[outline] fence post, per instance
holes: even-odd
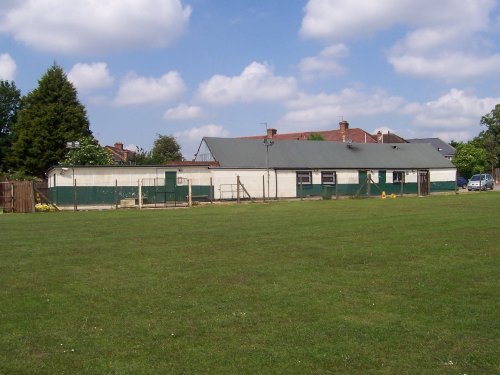
[[[213,180],[211,176],[210,178],[210,193],[209,191],[210,202],[213,203],[214,197]]]
[[[192,181],[190,178],[188,181],[188,207],[192,207]]]
[[[262,179],[263,187],[263,201],[266,202],[265,184],[265,177],[264,174]]]
[[[237,176],[237,202],[239,205],[240,201],[240,178],[241,177]]]
[[[336,171],[334,175],[335,179],[335,190],[336,200],[340,199],[339,198],[338,183],[338,178],[337,173]]]
[[[138,181],[138,203],[139,209],[142,209],[142,182],[140,178]]]
[[[116,178],[115,181],[115,209],[118,209],[118,183]]]
[[[31,212],[35,212],[35,203],[36,205],[35,198],[35,184],[32,180],[30,184],[31,186],[31,192],[30,196],[31,200]]]
[[[11,212],[15,212],[15,192],[14,183],[12,183],[11,186]]]
[[[74,207],[74,211],[76,211],[78,210],[77,201],[77,182],[76,178],[73,178],[73,193]]]

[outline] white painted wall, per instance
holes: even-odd
[[[438,182],[455,181],[456,179],[456,169],[445,169],[441,170],[430,170],[430,181],[433,182]]]
[[[358,184],[359,182],[359,172],[356,170],[339,170],[341,171],[337,171],[337,183],[340,184]]]
[[[267,169],[251,170],[221,169],[212,169],[211,172],[213,178],[214,194],[216,199],[237,199],[237,177],[240,176],[240,181],[248,192],[252,198],[262,198],[265,190],[267,196],[274,198],[276,193],[275,182],[276,182],[274,170],[269,170],[269,195],[268,192],[268,184]],[[243,193],[241,191],[239,196],[243,197]]]
[[[193,184],[205,184],[209,185],[210,175],[210,171],[206,168],[197,167],[193,168],[151,167],[140,167],[142,168],[121,166],[120,167],[92,168],[64,168],[57,168],[52,170],[49,175],[49,187],[53,187],[54,183],[54,174],[55,176],[55,186],[73,186],[73,177],[76,181],[77,186],[115,186],[116,182],[120,186],[137,186],[139,180],[153,180],[157,178],[164,179],[166,171],[176,171],[178,177],[193,178]]]
[[[278,198],[296,197],[297,193],[296,183],[297,183],[296,171],[289,171],[277,170],[278,184]]]
[[[140,179],[164,179],[166,171],[177,171],[177,176],[192,180],[192,185],[210,185],[211,177],[214,190],[214,199],[236,199],[236,192],[237,176],[253,198],[263,198],[263,177],[266,196],[284,198],[296,196],[296,171],[276,170],[271,169],[269,175],[269,191],[268,193],[267,169],[250,170],[222,169],[190,166],[180,167],[141,167],[114,166],[110,167],[84,168],[74,168],[74,176],[78,186],[116,186],[137,186]],[[73,186],[73,168],[63,169],[59,167],[51,170],[48,177],[49,187],[54,187],[54,175],[56,186]],[[359,170],[336,170],[338,184],[359,184]],[[430,176],[431,182],[446,181],[455,181],[456,170],[451,168],[442,170],[430,170]],[[418,179],[417,170],[413,171],[405,171],[405,182],[410,183],[416,183]],[[321,184],[321,170],[312,170],[312,184]],[[393,170],[386,170],[386,183],[393,183]],[[378,170],[369,171],[375,183],[378,183]],[[278,193],[276,196],[276,178],[278,182]]]

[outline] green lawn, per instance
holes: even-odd
[[[145,211],[76,212],[0,215],[0,374],[405,374],[500,374],[500,193],[488,192],[415,198],[314,201],[196,207],[192,209]]]

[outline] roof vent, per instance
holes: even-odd
[[[346,143],[348,148],[352,148],[353,146],[353,141],[351,139],[347,139]]]

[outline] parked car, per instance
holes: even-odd
[[[494,186],[494,181],[491,175],[489,174],[477,174],[472,176],[468,183],[467,188],[469,191],[474,190],[485,190],[489,188],[489,189],[493,190]]]
[[[463,188],[461,189],[465,189],[467,188],[468,180],[466,178],[462,177],[458,177],[457,180],[457,186]]]

